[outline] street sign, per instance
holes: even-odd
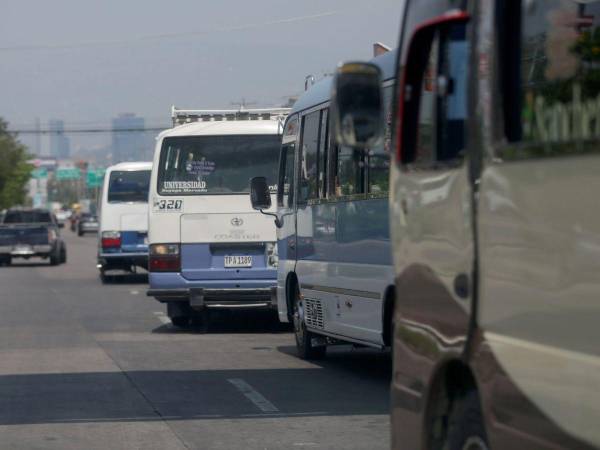
[[[77,168],[60,168],[56,170],[56,179],[59,180],[76,180],[80,178],[81,174],[80,170]]]
[[[87,187],[92,188],[100,187],[102,185],[105,172],[106,169],[90,169],[87,173]]]
[[[40,179],[49,177],[48,176],[48,172],[46,168],[44,167],[39,167],[31,172],[31,177],[35,179]]]

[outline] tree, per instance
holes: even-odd
[[[26,151],[26,147],[18,141],[15,134],[9,132],[7,124],[4,120],[0,118],[0,210],[6,208],[24,203],[26,195],[26,185],[30,177],[33,167],[27,163],[29,156]]]

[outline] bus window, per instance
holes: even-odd
[[[597,146],[597,139],[600,135],[600,93],[598,55],[600,36],[597,17],[600,13],[600,2],[584,2],[548,0],[537,4],[533,7],[523,3],[522,16],[521,94],[519,110],[515,111],[521,120],[523,145],[517,151],[520,157],[550,155],[562,155],[573,151],[573,142],[578,142],[588,150]]]
[[[329,143],[328,114],[328,109],[324,109],[321,113],[320,137],[319,142],[319,193],[320,198],[325,198],[327,195],[327,158]]]
[[[164,139],[158,170],[158,194],[163,195],[197,195],[240,194],[249,192],[248,180],[257,174],[265,175],[269,184],[275,191],[277,176],[277,158],[282,138],[277,135],[224,135],[222,136],[200,136],[170,137]]]
[[[384,133],[384,138],[381,145],[369,150],[368,155],[368,192],[375,194],[388,192],[389,188],[390,155],[391,135],[391,124],[392,120],[391,113],[391,103],[393,92],[393,86],[391,85],[385,88],[383,92],[384,120],[385,120]]]
[[[299,187],[300,191],[298,199],[299,203],[304,204],[307,200],[319,198],[318,178],[319,168],[319,156],[318,152],[320,116],[320,110],[307,115],[303,119],[302,136],[301,143]]]
[[[403,147],[403,162],[417,168],[431,168],[441,163],[455,163],[463,158],[465,143],[465,132],[468,47],[466,40],[465,24],[456,24],[437,32],[430,46],[427,64],[423,72],[421,84],[417,127],[415,140],[405,138],[405,142],[413,142],[415,144]]]
[[[109,203],[122,202],[147,202],[151,171],[147,170],[136,170],[134,171],[112,171],[110,174],[107,199]]]
[[[295,157],[295,142],[283,144],[280,157],[280,165],[277,196],[279,207],[291,208],[293,205],[293,196],[294,192],[293,185],[293,180]]]
[[[364,193],[364,161],[363,152],[348,147],[338,146],[337,149],[335,185],[335,196],[344,196]]]

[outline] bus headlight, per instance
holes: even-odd
[[[270,242],[266,243],[266,249],[267,267],[272,268],[277,268],[278,266],[278,252],[277,243],[275,242]]]

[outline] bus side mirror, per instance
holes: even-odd
[[[384,130],[381,71],[375,64],[352,62],[344,64],[337,69],[333,82],[331,107],[332,113],[332,125],[335,138],[338,144],[358,149],[363,149],[375,146],[379,143],[383,136]]]
[[[255,177],[250,180],[250,196],[253,209],[262,211],[263,210],[268,210],[271,206],[271,195],[270,191],[269,186],[265,177]]]

